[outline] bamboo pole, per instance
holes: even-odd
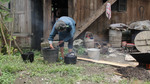
[[[21,49],[18,45],[15,39],[11,36],[11,37],[13,40],[15,44],[15,45],[18,49],[21,54],[23,54],[22,50]],[[9,33],[10,33],[8,29],[4,23],[2,19],[0,19],[0,21],[2,25],[1,25],[3,28],[3,25],[8,32]],[[1,13],[1,18],[3,16]],[[6,43],[7,43],[7,42],[6,41]],[[8,47],[8,44],[7,45]]]
[[[8,46],[4,33],[3,27],[3,23],[0,21],[1,31],[2,36],[7,49],[7,52],[9,50]],[[1,18],[0,20],[2,19],[2,15]],[[9,51],[8,54],[10,55]]]

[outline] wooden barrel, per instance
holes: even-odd
[[[147,52],[150,53],[150,31],[143,31],[139,33],[138,33],[135,38],[134,40],[135,46],[140,52],[147,53]]]
[[[109,42],[112,46],[113,47],[121,47],[122,36],[122,32],[121,31],[113,30],[110,29],[109,32]]]

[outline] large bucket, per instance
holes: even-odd
[[[113,30],[110,29],[109,32],[109,42],[112,46],[113,47],[121,47],[122,36],[122,32],[121,31]]]
[[[87,48],[88,55],[91,59],[95,60],[99,60],[100,54],[100,49],[93,48],[89,48],[88,50]]]
[[[94,48],[94,38],[92,33],[90,32],[86,32],[84,39],[84,41],[86,48]]]
[[[58,56],[59,50],[58,48],[55,49],[51,49],[46,47],[42,49],[43,56],[44,60],[48,62],[49,63],[56,62],[58,60]]]

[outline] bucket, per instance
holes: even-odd
[[[122,32],[121,31],[113,30],[110,29],[109,32],[109,42],[112,46],[113,47],[121,47],[122,36]]]
[[[48,48],[46,47],[42,49],[42,50],[44,61],[47,61],[49,63],[56,62],[58,60],[58,56],[59,50],[58,48],[54,49]]]
[[[35,61],[34,60],[34,53],[32,52],[26,52],[28,53],[21,54],[21,56],[24,62],[30,61],[31,62]]]
[[[99,60],[100,54],[100,49],[94,48],[89,48],[88,50],[87,48],[88,55],[91,59],[95,60]]]
[[[86,48],[94,48],[94,41],[93,34],[90,32],[86,32],[85,34],[84,41]]]
[[[64,63],[69,64],[76,64],[77,57],[74,52],[71,52],[67,54],[64,59]]]

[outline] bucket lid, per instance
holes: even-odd
[[[141,31],[143,32],[138,33],[135,38],[134,40],[135,46],[140,52],[149,52],[150,50],[150,31]]]

